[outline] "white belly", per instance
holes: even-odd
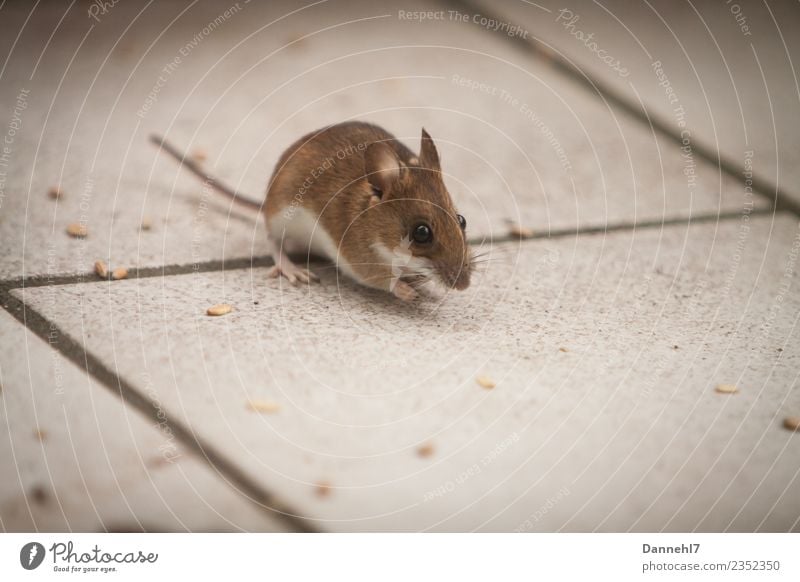
[[[358,281],[359,277],[355,274],[347,261],[341,255],[337,244],[320,223],[317,216],[305,208],[295,207],[278,213],[270,219],[267,225],[269,237],[277,244],[282,246],[286,251],[294,253],[310,253],[327,258],[336,264],[343,273]]]

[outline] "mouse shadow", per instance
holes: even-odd
[[[422,321],[439,318],[442,304],[449,294],[441,290],[419,289],[419,296],[410,302],[402,301],[389,292],[359,284],[340,272],[333,263],[320,257],[313,257],[310,261],[306,255],[290,257],[299,265],[305,266],[319,276],[320,281],[314,285],[322,285],[324,292],[330,295],[331,300],[337,300],[341,306],[347,309],[353,309],[363,305],[363,300],[367,301],[372,312],[376,314],[400,315],[409,320]]]

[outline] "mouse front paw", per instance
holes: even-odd
[[[418,297],[418,294],[416,290],[408,284],[403,281],[396,281],[391,290],[392,294],[399,299],[406,302],[412,301]]]

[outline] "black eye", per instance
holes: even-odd
[[[464,216],[459,214],[457,214],[457,219],[461,229],[464,230],[466,229],[466,220]]]
[[[420,224],[413,228],[412,237],[415,242],[421,244],[425,244],[431,242],[433,238],[433,234],[432,230],[428,225],[424,224]]]

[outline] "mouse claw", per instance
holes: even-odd
[[[318,276],[309,270],[297,266],[292,263],[279,263],[269,269],[267,273],[267,278],[277,278],[284,277],[287,281],[293,285],[300,283],[308,284],[319,280]]]

